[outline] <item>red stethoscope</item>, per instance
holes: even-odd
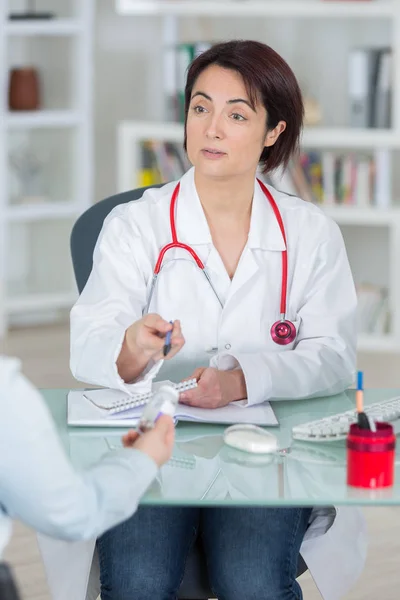
[[[276,203],[272,195],[264,184],[258,178],[257,180],[261,188],[268,200],[273,210],[280,228],[281,233],[285,243],[285,250],[282,251],[282,275],[280,309],[280,320],[275,322],[272,326],[270,332],[272,340],[279,345],[286,345],[294,341],[296,337],[296,329],[294,323],[286,319],[286,303],[288,274],[287,247],[285,231],[281,215]],[[164,246],[160,251],[155,267],[145,312],[148,312],[151,301],[158,276],[161,270],[164,257],[167,251],[174,248],[180,248],[188,252],[204,275],[214,294],[223,309],[223,304],[219,296],[203,263],[195,251],[189,245],[179,242],[176,234],[175,212],[176,202],[179,194],[180,186],[179,182],[175,188],[172,195],[170,205],[170,223],[172,242]]]

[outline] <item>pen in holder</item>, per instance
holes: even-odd
[[[349,486],[372,489],[387,487],[392,486],[394,481],[394,472],[396,437],[391,424],[384,422],[377,422],[375,427],[376,431],[370,429],[360,428],[358,424],[352,424],[347,438],[347,483]]]
[[[394,477],[395,451],[396,439],[391,424],[384,422],[376,422],[367,415],[364,411],[363,384],[363,373],[359,370],[357,381],[356,401],[357,413],[357,423],[352,424],[347,438],[347,485],[355,487],[373,489],[393,486]]]

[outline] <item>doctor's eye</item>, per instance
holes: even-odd
[[[247,119],[238,113],[234,113],[230,116],[234,119],[232,120],[241,121],[246,121]]]
[[[196,106],[191,109],[197,114],[201,114],[205,112],[207,112],[205,108],[203,106],[199,105]]]

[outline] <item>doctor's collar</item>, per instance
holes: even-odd
[[[212,239],[209,227],[194,182],[194,166],[180,179],[181,185],[176,207],[176,223],[179,240],[190,245],[212,244]],[[285,251],[285,243],[279,225],[269,202],[257,181],[255,181],[250,227],[247,245],[249,248],[276,251]],[[277,194],[276,190],[271,190],[273,197]]]

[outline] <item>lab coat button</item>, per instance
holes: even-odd
[[[225,348],[226,350],[230,350],[231,348],[231,344],[227,343],[226,345],[225,343]]]

